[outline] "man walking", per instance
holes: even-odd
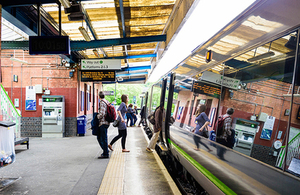
[[[97,117],[98,117],[99,121],[99,131],[97,137],[98,142],[101,147],[103,151],[103,153],[98,157],[99,159],[104,158],[109,158],[108,144],[107,139],[107,130],[109,126],[109,121],[108,123],[105,119],[105,116],[107,112],[107,104],[109,104],[109,103],[105,98],[105,96],[103,92],[101,90],[99,93],[100,102],[99,107],[99,113]]]
[[[164,106],[162,103],[157,110],[156,110],[154,115],[155,117],[154,133],[146,149],[147,152],[153,152],[152,149],[154,149],[159,136],[160,132],[162,129],[164,123],[163,123],[165,119],[164,118]]]

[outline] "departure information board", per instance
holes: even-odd
[[[216,97],[214,98],[219,98],[221,93],[221,91],[220,87],[212,85],[207,83],[196,81],[194,81],[192,89],[193,92],[199,94],[203,94],[209,96]]]
[[[115,71],[113,70],[93,70],[95,71],[89,70],[91,71],[81,71],[81,81],[84,82],[102,81],[115,81],[116,77]]]

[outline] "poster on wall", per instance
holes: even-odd
[[[272,133],[274,126],[275,121],[275,117],[271,116],[268,116],[264,124],[261,134],[260,138],[263,139],[270,140],[271,138]]]
[[[28,111],[36,111],[36,98],[35,87],[33,86],[26,86],[26,91],[25,106],[25,110]]]
[[[210,122],[208,126],[211,127],[212,127],[214,119],[215,113],[216,108],[212,108],[209,119],[210,119]]]
[[[180,119],[183,108],[184,107],[179,107],[178,113],[177,116],[178,121]]]

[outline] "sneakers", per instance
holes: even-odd
[[[122,149],[122,152],[130,152],[130,151],[126,149]]]
[[[152,153],[153,151],[149,148],[147,146],[146,150],[147,152]]]

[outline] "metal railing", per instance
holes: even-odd
[[[299,160],[300,152],[300,133],[298,133],[290,142],[289,140],[288,147],[286,162],[286,167],[290,167],[289,166],[293,158],[298,158]],[[282,146],[280,150],[280,152],[277,158],[276,165],[276,167],[282,168],[284,162],[284,158],[286,154],[285,149],[286,146]]]
[[[21,131],[20,133],[21,127],[21,115],[12,102],[10,98],[1,83],[0,86],[0,120],[3,121],[10,121],[16,123],[15,130],[15,138],[20,138],[21,136]]]

